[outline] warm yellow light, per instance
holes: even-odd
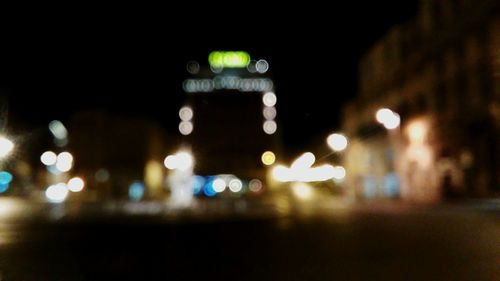
[[[275,154],[271,151],[267,151],[262,154],[261,159],[263,164],[268,166],[274,164],[274,163],[276,159]]]
[[[415,121],[411,123],[407,126],[407,131],[410,141],[414,143],[418,143],[422,144],[424,141],[426,133],[427,130],[426,125],[423,121]]]
[[[162,165],[158,162],[153,160],[149,160],[151,161],[148,161],[145,167],[145,181],[146,185],[150,187],[157,188],[161,187],[163,180],[163,172]]]
[[[411,144],[407,149],[407,154],[409,159],[416,162],[417,163],[423,167],[429,167],[432,161],[432,152],[428,146],[416,144]]]
[[[295,196],[299,199],[303,200],[307,200],[311,198],[313,194],[313,191],[310,185],[303,183],[297,182],[299,183],[294,183],[292,186],[292,190]]]

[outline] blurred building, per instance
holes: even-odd
[[[440,1],[422,0],[415,18],[407,23],[395,26],[369,50],[359,63],[359,91],[357,99],[346,106],[343,115],[343,129],[350,137],[350,144],[344,159],[348,175],[347,180],[355,195],[364,198],[399,197],[408,200],[427,202],[456,197],[479,197],[499,194],[500,156],[499,140],[500,112],[500,2],[493,0],[446,0]],[[388,108],[400,115],[401,124],[395,129],[386,129],[375,120],[375,114],[379,108]]]
[[[261,162],[261,156],[266,151],[272,151],[278,155],[281,147],[280,133],[276,117],[277,113],[276,106],[277,99],[274,90],[274,86],[269,73],[269,63],[263,59],[257,60],[252,60],[247,52],[235,51],[214,51],[208,58],[208,65],[192,61],[187,64],[187,70],[190,74],[183,84],[185,95],[185,102],[179,113],[180,117],[179,131],[182,136],[183,145],[191,150],[195,159],[194,172],[200,175],[232,174],[245,180],[256,179],[265,180],[267,166]]]
[[[165,196],[164,188],[165,182],[165,169],[163,165],[163,160],[168,150],[175,145],[175,141],[167,137],[160,125],[150,120],[128,117],[124,117],[99,111],[85,111],[73,115],[68,123],[69,139],[68,149],[74,156],[74,167],[72,173],[81,177],[85,180],[88,194],[92,194],[98,199],[125,199],[129,197],[130,187],[135,183],[134,187],[145,187],[144,198],[160,198]]]

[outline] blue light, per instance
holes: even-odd
[[[377,182],[374,176],[367,176],[364,178],[363,187],[363,192],[365,197],[368,198],[373,198],[376,196],[377,190]]]
[[[134,201],[138,201],[143,197],[145,188],[143,183],[142,183],[139,181],[134,181],[129,187],[129,192],[128,190],[129,195],[129,198]]]
[[[3,193],[8,189],[9,185],[10,184],[0,184],[0,193]]]
[[[58,170],[55,165],[49,165],[51,166],[47,166],[47,170],[52,174],[54,175],[58,175],[61,174],[61,171]]]
[[[205,184],[203,188],[203,193],[208,197],[212,197],[216,195],[217,193],[213,188],[213,182],[215,179],[215,177],[209,177]]]
[[[205,178],[201,176],[196,175],[195,177],[194,175],[193,188],[193,194],[195,195],[199,195],[202,190],[205,183]]]
[[[390,197],[396,197],[399,193],[399,189],[400,185],[398,175],[394,172],[390,172],[385,176],[384,181],[384,194]]]
[[[7,185],[11,182],[13,178],[12,174],[6,171],[1,171],[0,174],[0,185]]]

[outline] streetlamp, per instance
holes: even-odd
[[[391,130],[398,128],[401,120],[399,114],[387,108],[381,108],[376,112],[375,117],[378,122],[383,125],[386,129]]]
[[[348,139],[342,134],[337,133],[333,133],[327,137],[327,143],[330,148],[335,151],[338,152],[342,151],[346,149],[348,144]]]
[[[0,136],[0,158],[3,158],[7,156],[11,153],[14,148],[14,143],[10,140],[7,138],[3,136]]]

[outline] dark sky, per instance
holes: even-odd
[[[176,133],[178,122],[177,112],[183,97],[181,83],[186,74],[185,62],[194,59],[204,63],[211,50],[247,50],[252,57],[268,59],[273,74],[278,98],[278,112],[285,141],[290,147],[297,147],[309,142],[311,138],[331,131],[339,125],[340,107],[356,93],[356,71],[358,58],[394,24],[404,22],[415,14],[417,5],[414,1],[348,1],[349,3],[332,2],[328,5],[310,2],[286,3],[287,7],[270,7],[265,3],[253,2],[236,6],[226,3],[213,3],[196,8],[194,3],[168,10],[157,7],[107,7],[74,14],[40,16],[32,23],[26,23],[23,18],[18,18],[3,36],[0,57],[0,92],[9,96],[9,116],[13,124],[23,124],[23,128],[42,126],[52,119],[67,119],[73,112],[84,109],[96,108],[127,115],[142,116],[160,121],[167,131]],[[180,15],[184,20],[175,19],[172,15]]]

